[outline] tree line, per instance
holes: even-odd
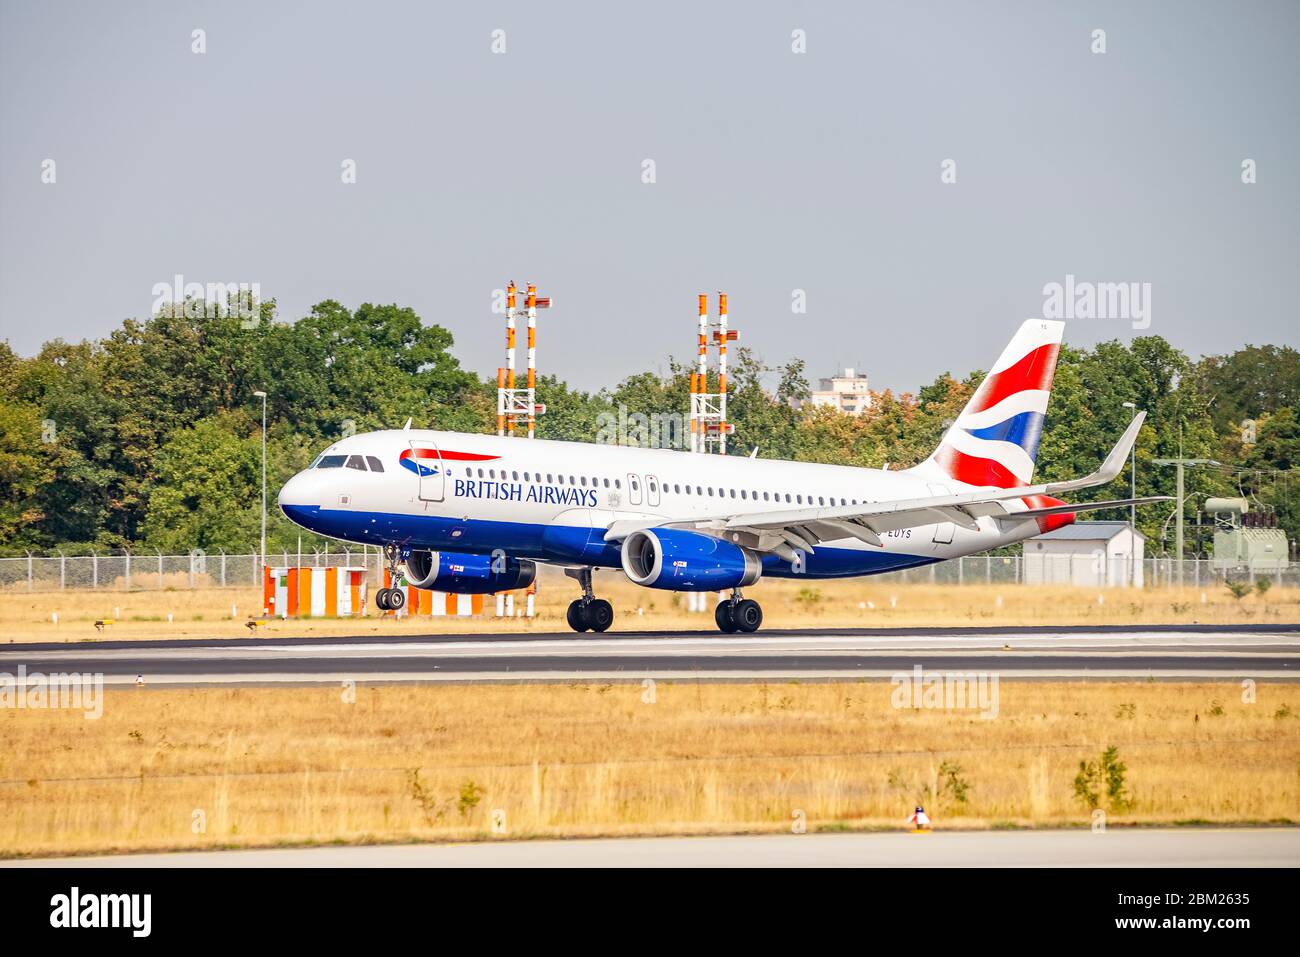
[[[178,308],[141,321],[130,319],[104,339],[74,343],[52,339],[32,358],[0,344],[0,553],[146,549],[255,551],[260,534],[261,390],[267,391],[268,548],[293,550],[302,533],[274,509],[275,492],[326,445],[351,432],[400,427],[410,416],[417,427],[472,432],[495,431],[495,381],[462,368],[453,354],[451,332],[398,305],[362,305],[353,310],[329,299],[295,322],[278,321],[274,300],[262,303],[252,319],[233,310],[212,317]],[[1229,355],[1193,359],[1157,335],[1061,352],[1035,479],[1069,478],[1094,470],[1130,420],[1129,401],[1149,414],[1137,444],[1137,494],[1172,494],[1173,470],[1151,460],[1178,456],[1213,459],[1221,464],[1188,470],[1186,516],[1191,521],[1208,495],[1244,495],[1273,508],[1292,539],[1300,535],[1295,469],[1300,452],[1300,353],[1286,346],[1247,346]],[[870,412],[858,418],[801,403],[811,391],[800,359],[771,368],[749,349],[733,350],[728,402],[735,429],[728,446],[733,453],[872,467],[904,468],[926,458],[984,376],[978,369],[958,377],[946,372],[914,393],[880,392]],[[541,438],[649,444],[679,432],[688,404],[689,366],[670,359],[667,372],[642,372],[594,393],[574,389],[552,376],[539,377],[538,398],[548,406],[536,429]],[[1172,547],[1171,505],[1140,508],[1137,518],[1153,552]],[[1081,494],[1094,500],[1127,496],[1127,469],[1123,481]],[[322,544],[302,534],[305,548]]]

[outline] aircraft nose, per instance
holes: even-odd
[[[303,471],[290,478],[281,489],[277,499],[277,503],[282,512],[292,519],[296,511],[312,505],[319,505],[318,496],[314,495],[312,487],[315,483],[308,471]]]

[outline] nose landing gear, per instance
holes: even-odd
[[[375,593],[375,606],[382,610],[400,611],[406,603],[406,593],[401,587],[382,587]],[[384,548],[384,560],[389,573],[390,581],[397,582],[400,578],[401,553],[397,545],[387,544]]]
[[[758,602],[743,598],[740,589],[733,589],[731,597],[719,603],[715,610],[715,620],[719,629],[726,633],[744,632],[749,633],[757,631],[763,621],[763,612]]]
[[[592,567],[584,567],[579,569],[565,568],[565,574],[577,580],[583,588],[583,597],[574,600],[568,607],[566,617],[569,626],[575,631],[581,633],[589,630],[598,633],[606,631],[612,623],[614,615],[612,605],[606,600],[595,598],[592,586]]]

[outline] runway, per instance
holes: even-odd
[[[579,840],[498,841],[466,844],[424,844],[168,853],[0,862],[0,866],[35,867],[562,867],[1031,867],[1182,867],[1212,868],[1300,866],[1300,829],[1111,829],[1107,831],[1007,831],[780,835]]]
[[[885,680],[913,670],[992,673],[1003,679],[1213,679],[1300,680],[1300,626],[1284,626],[1012,629],[816,629],[762,632],[754,635],[723,635],[716,632],[632,633],[580,636],[573,634],[474,634],[392,638],[374,635],[326,638],[121,641],[0,646],[0,672],[103,674],[105,684],[153,687],[212,685],[456,682],[706,680]]]

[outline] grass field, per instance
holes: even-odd
[[[341,688],[109,691],[100,720],[72,711],[0,710],[0,855],[309,843],[679,833],[899,828],[917,802],[924,804],[939,828],[1090,825],[1090,803],[1075,793],[1080,761],[1100,762],[1104,748],[1116,746],[1121,788],[1112,799],[1103,780],[1093,786],[1109,824],[1191,822],[1293,822],[1300,818],[1300,702],[1296,685],[1260,685],[1251,704],[1236,683],[1002,683],[998,717],[987,721],[968,711],[895,709],[888,682],[823,684],[706,684],[685,682],[642,685],[396,686],[357,688],[352,702]]]
[[[745,592],[763,603],[766,628],[857,626],[1202,623],[1300,623],[1300,589],[1277,588],[1236,600],[1222,585],[1180,589],[1094,589],[1050,586],[901,584],[866,578],[825,582],[763,581]],[[244,622],[261,611],[261,591],[251,588],[203,588],[159,591],[74,591],[27,594],[23,592],[0,593],[0,641],[78,641],[98,638],[231,637],[250,635]],[[555,574],[544,577],[537,598],[537,615],[533,619],[384,617],[372,606],[364,619],[307,619],[269,622],[256,632],[262,636],[353,634],[417,634],[470,631],[568,631],[563,616],[568,603],[579,594],[576,583]],[[687,613],[685,595],[635,587],[619,572],[597,573],[596,592],[612,601],[617,611],[612,631],[675,629],[715,629],[711,614]],[[99,633],[93,622],[107,618],[116,620]]]

